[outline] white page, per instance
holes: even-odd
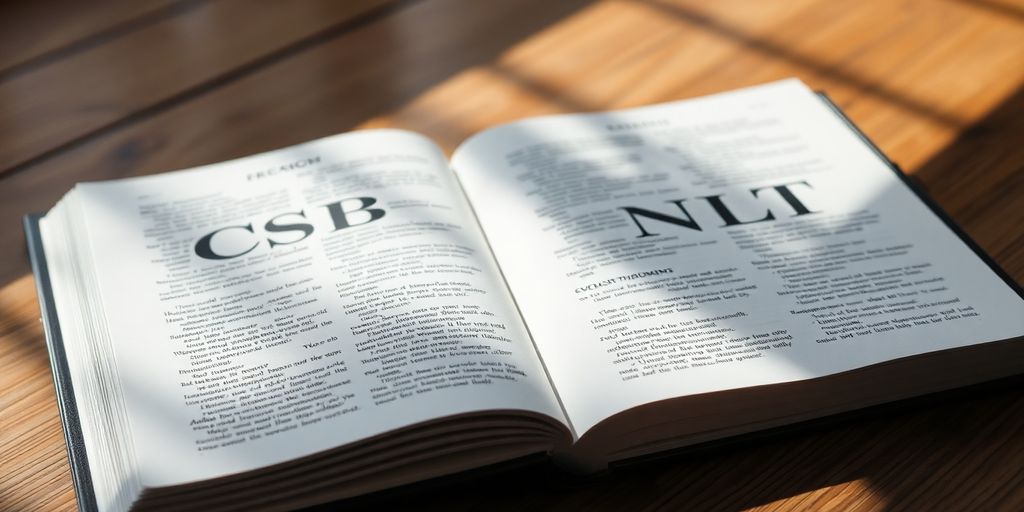
[[[188,171],[110,182],[80,184],[76,190],[85,212],[96,268],[145,486],[161,486],[209,478],[284,461],[419,422],[476,410],[528,410],[564,420],[547,378],[441,150],[422,136],[395,130],[375,130],[330,137],[286,149]]]
[[[568,115],[531,119],[491,129],[474,137],[457,150],[451,161],[471,201],[578,435],[608,416],[636,405],[677,396],[816,377],[915,354],[1024,335],[1024,301],[938,219],[863,142],[800,81],[790,80],[700,99],[609,113]]]

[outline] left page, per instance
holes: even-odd
[[[116,181],[80,184],[69,196],[86,229],[97,282],[125,400],[143,486],[166,486],[239,472],[306,455],[416,423],[474,411],[519,409],[565,421],[547,377],[441,150],[423,136],[396,130],[371,130],[332,137],[273,152],[185,171]]]

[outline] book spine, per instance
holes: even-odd
[[[83,512],[99,512],[95,496],[80,420],[52,290],[46,259],[41,240],[39,224],[42,215],[30,214],[24,217],[23,221],[30,261],[36,284],[37,293],[56,395],[67,446],[68,459],[79,510]]]

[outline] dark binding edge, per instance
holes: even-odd
[[[23,221],[29,257],[36,284],[37,293],[56,395],[66,443],[68,459],[79,510],[83,512],[97,512],[98,508],[91,476],[80,420],[56,309],[50,277],[39,229],[39,221],[44,216],[37,214],[24,215]]]
[[[669,458],[683,458],[718,455],[725,452],[757,448],[764,443],[784,441],[805,435],[811,435],[830,429],[841,428],[860,421],[868,421],[945,405],[951,402],[989,397],[993,394],[1018,391],[1024,387],[1024,373],[955,388],[938,391],[846,411],[728,437],[615,461],[609,464],[610,470],[590,476],[584,475],[581,479],[597,480],[609,474]]]
[[[839,106],[832,101],[824,91],[815,92],[825,105],[870,149],[882,160],[935,216],[964,243],[999,277],[1019,296],[1024,300],[1024,289],[981,248],[923,189],[894,162],[886,156],[876,144],[846,116]]]

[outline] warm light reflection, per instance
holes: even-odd
[[[796,75],[831,94],[855,120],[864,116],[863,128],[872,135],[886,140],[886,149],[900,157],[899,149],[908,155],[899,159],[904,168],[912,172],[972,123],[1006,98],[1020,80],[1006,80],[994,85],[973,82],[971,69],[993,65],[992,60],[1007,60],[999,55],[954,64],[964,72],[945,72],[942,83],[894,80],[902,69],[892,67],[902,60],[912,65],[923,50],[922,43],[891,45],[899,50],[863,43],[882,37],[928,39],[916,34],[884,34],[890,24],[875,24],[872,38],[832,29],[827,34],[797,34],[786,28],[820,15],[821,5],[800,2],[732,10],[728,5],[669,1],[617,0],[587,6],[512,45],[491,63],[468,68],[442,81],[396,109],[367,121],[359,127],[401,127],[426,132],[449,151],[474,133],[497,124],[531,116],[555,113],[611,109],[668,101]],[[984,101],[950,103],[948,80],[960,81],[964,92],[985,90]],[[972,33],[946,30],[940,23],[926,29],[946,33],[951,44],[992,46],[995,41],[963,39]],[[909,124],[891,122],[902,115],[915,121]],[[865,62],[876,63],[880,59],[891,64],[865,67]],[[620,46],[607,43],[618,40],[631,42]]]
[[[828,486],[787,497],[749,509],[748,512],[782,510],[861,510],[865,511],[886,509],[888,501],[884,494],[879,493],[872,487],[867,479],[860,479],[840,484]]]
[[[14,280],[0,288],[0,412],[5,409],[22,379],[41,369],[48,371],[49,367],[35,291],[35,285],[32,275],[26,274]]]
[[[51,380],[48,358],[39,316],[33,276],[26,274],[0,286],[0,510],[13,510],[50,509],[59,505],[72,506],[74,502],[63,437]],[[20,489],[24,482],[39,482],[41,492],[26,496]]]

